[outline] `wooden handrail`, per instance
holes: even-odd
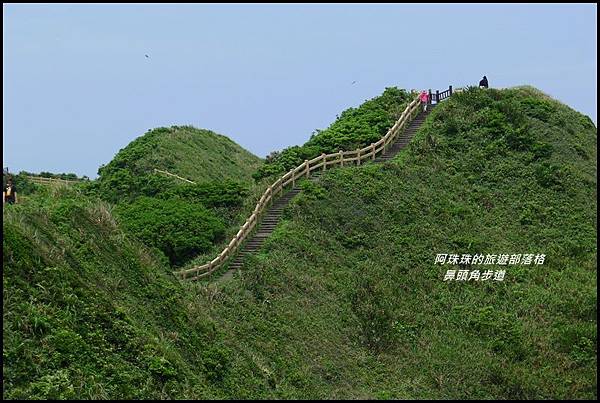
[[[175,174],[170,173],[170,172],[158,169],[155,168],[154,170],[155,172],[159,172],[176,178],[189,183],[195,184],[195,182],[179,176]]]
[[[275,182],[267,188],[259,200],[252,214],[221,253],[209,263],[184,270],[172,272],[182,279],[196,280],[209,275],[220,267],[230,257],[234,255],[239,247],[249,235],[256,224],[258,219],[267,208],[271,200],[280,188],[283,188],[291,183],[293,187],[296,180],[309,175],[313,171],[322,167],[324,169],[329,165],[338,165],[343,166],[345,162],[355,162],[360,165],[363,161],[372,159],[389,144],[393,142],[404,126],[416,116],[421,102],[417,96],[405,109],[399,118],[380,140],[357,150],[340,151],[329,154],[322,154],[310,160],[306,160],[295,168],[283,175]]]
[[[35,182],[42,183],[74,183],[83,182],[80,180],[67,179],[57,178],[52,178],[37,176],[33,176],[27,175],[26,178],[31,181],[35,183]]]

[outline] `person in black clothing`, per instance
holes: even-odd
[[[12,204],[13,204],[17,202],[17,190],[14,184],[13,183],[12,178],[9,178],[3,190],[3,203],[9,202],[7,203]]]
[[[479,87],[482,88],[488,88],[488,81],[486,76],[484,75],[482,80],[479,83]]]

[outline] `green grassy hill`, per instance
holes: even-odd
[[[267,242],[267,246],[224,292],[227,301],[212,308],[231,344],[244,346],[244,350],[261,357],[273,379],[272,395],[283,397],[488,399],[595,398],[597,393],[597,304],[596,218],[597,131],[590,119],[528,87],[503,91],[471,89],[439,105],[406,149],[391,163],[330,170],[318,185],[309,185],[288,210],[288,218]],[[482,266],[460,267],[469,270],[506,269],[505,281],[443,281],[446,271],[458,266],[434,264],[437,253],[459,254],[546,254],[544,265]],[[234,318],[251,318],[240,323]]]
[[[243,182],[251,182],[251,176],[262,164],[262,160],[244,149],[228,138],[210,131],[187,126],[174,126],[170,128],[160,128],[154,129],[139,137],[117,153],[113,160],[98,170],[99,176],[100,197],[117,203],[124,199],[132,199],[140,195],[152,196],[178,179],[155,173],[154,169],[166,170],[171,173],[198,183],[215,181],[232,180]]]
[[[209,131],[186,126],[174,126],[170,128],[157,128],[136,139],[118,153],[108,165],[100,167],[98,180],[79,186],[89,195],[100,198],[117,206],[115,213],[123,228],[149,246],[158,248],[168,258],[171,265],[180,266],[221,244],[245,219],[246,205],[262,185],[254,183],[251,176],[263,163],[261,159],[248,152],[228,138]],[[155,170],[156,168],[195,182],[191,184],[185,181]]]
[[[528,87],[501,91],[471,89],[439,104],[407,148],[390,163],[328,170],[318,184],[304,183],[304,190],[286,211],[284,220],[259,253],[232,279],[217,286],[206,283],[179,283],[172,278],[167,261],[122,230],[110,204],[78,192],[77,188],[48,189],[23,205],[8,206],[3,212],[3,392],[5,398],[440,398],[597,398],[596,217],[597,131],[590,119]],[[433,264],[438,253],[546,254],[544,265],[465,267],[472,269],[507,269],[504,281],[443,281],[448,265]],[[211,196],[195,189],[192,195]]]

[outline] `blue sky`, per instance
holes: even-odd
[[[387,86],[411,89],[441,89],[476,84],[485,73],[492,88],[530,84],[596,120],[596,64],[597,8],[596,4],[500,5],[317,4],[111,5],[3,5],[3,165],[11,170],[70,172],[95,178],[99,166],[108,162],[131,141],[153,127],[189,124],[224,134],[262,158],[271,151],[306,142],[314,130],[326,128],[341,111],[382,93]]]

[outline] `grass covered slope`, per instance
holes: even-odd
[[[22,205],[5,206],[3,213],[3,396],[8,399],[23,398],[182,399],[225,398],[595,398],[597,393],[596,256],[596,129],[589,119],[529,88],[509,90],[473,90],[453,96],[438,106],[407,148],[391,163],[328,170],[319,184],[306,183],[261,253],[251,257],[240,273],[219,286],[176,282],[165,259],[129,236],[114,217],[111,205],[82,195],[74,188],[43,188]],[[508,266],[504,282],[443,282],[446,266],[434,265],[436,253],[546,253],[545,265]],[[178,188],[156,200],[200,200],[206,206],[236,205],[238,191],[216,193],[205,188]],[[141,197],[140,210],[148,209],[151,202]]]
[[[253,396],[316,398],[595,398],[597,394],[597,316],[596,206],[597,132],[590,119],[529,88],[506,90],[470,90],[441,103],[409,145],[392,163],[329,170],[319,185],[307,185],[265,247],[223,291],[221,303],[213,303],[211,313],[228,334],[228,343],[239,346],[263,365],[272,389]],[[458,267],[434,265],[437,253],[547,254],[543,265],[465,267],[469,269],[506,269],[505,281],[443,282],[446,269]],[[247,397],[249,385],[242,382],[231,394]]]
[[[99,180],[100,194],[107,200],[118,202],[123,198],[132,199],[141,195],[152,196],[175,180],[155,173],[153,169],[161,169],[199,183],[228,180],[251,182],[251,176],[262,163],[261,159],[250,153],[228,138],[210,131],[187,126],[174,126],[170,128],[158,128],[150,131],[134,140],[126,147],[118,152],[111,162],[99,169]]]
[[[47,194],[38,194],[26,204],[9,206],[4,210],[3,231],[3,398],[8,399],[152,399],[206,397],[224,397],[218,386],[228,351],[224,349],[214,323],[202,312],[196,310],[195,296],[182,292],[180,284],[169,274],[165,264],[148,249],[119,229],[108,204],[88,199],[72,190],[62,188],[49,190]]]

